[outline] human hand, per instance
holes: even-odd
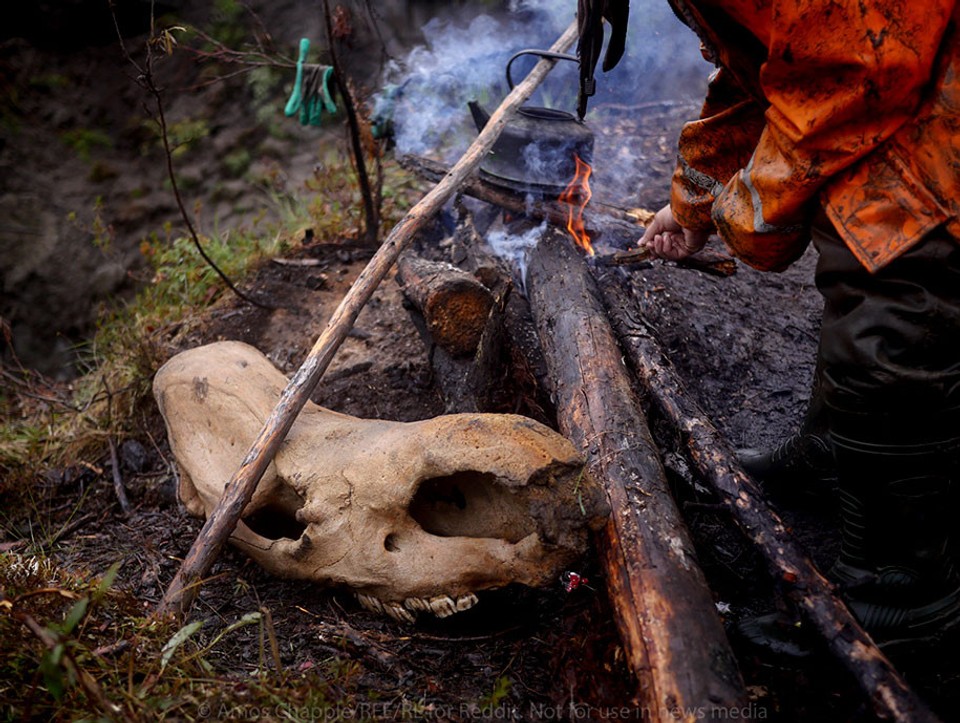
[[[660,258],[672,260],[680,260],[702,249],[705,245],[709,237],[709,232],[687,229],[680,226],[674,218],[669,204],[658,211],[646,228],[644,233],[639,242],[639,247],[648,249],[653,256]]]

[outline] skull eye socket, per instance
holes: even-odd
[[[421,482],[408,508],[412,518],[428,533],[444,537],[467,537],[500,539],[515,543],[537,530],[524,502],[492,474],[469,470],[442,477],[426,479]]]

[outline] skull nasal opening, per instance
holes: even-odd
[[[505,486],[498,483],[495,475],[476,471],[462,471],[446,476],[426,479],[421,482],[409,506],[409,513],[425,532],[444,537],[496,538],[515,543],[537,530],[524,501]]]
[[[306,526],[296,519],[296,509],[284,504],[269,504],[242,518],[244,523],[256,534],[270,540],[289,539],[298,540],[306,530]]]

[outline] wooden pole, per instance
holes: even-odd
[[[565,233],[555,229],[548,231],[530,256],[527,291],[548,365],[561,429],[587,457],[589,470],[606,488],[611,507],[611,518],[598,541],[611,602],[628,663],[639,681],[638,693],[645,720],[661,722],[742,719],[748,703],[738,668],[684,522],[671,496],[659,455],[622,358],[622,353],[603,310],[599,294],[585,262]]]
[[[286,386],[279,401],[238,469],[225,487],[223,496],[209,516],[158,607],[158,614],[186,615],[198,593],[200,585],[234,529],[259,482],[294,422],[354,324],[360,312],[401,253],[426,223],[454,193],[463,181],[474,171],[491,148],[510,118],[544,79],[557,61],[542,58],[526,78],[512,90],[492,115],[485,127],[450,172],[396,225],[340,303],[303,363]],[[577,38],[577,24],[575,20],[550,49],[555,52],[564,52]]]
[[[608,314],[628,359],[659,409],[678,429],[701,476],[716,490],[743,532],[759,549],[776,579],[782,582],[808,622],[821,636],[831,651],[856,679],[879,717],[885,720],[927,722],[938,720],[923,701],[913,692],[842,602],[834,595],[832,587],[793,539],[778,516],[766,502],[763,493],[737,462],[734,452],[706,416],[685,392],[678,375],[651,332],[635,314],[637,305],[623,285],[625,276],[616,270],[600,271],[598,280]]]

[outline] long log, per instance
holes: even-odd
[[[937,721],[936,717],[924,702],[913,692],[842,602],[834,595],[832,586],[794,540],[755,482],[745,473],[727,442],[687,393],[681,380],[654,336],[638,315],[635,302],[625,287],[625,275],[615,270],[596,269],[607,313],[630,363],[659,409],[681,433],[691,458],[700,475],[715,489],[743,532],[758,548],[775,578],[781,582],[811,627],[819,633],[828,648],[855,678],[881,719],[900,721]]]
[[[605,485],[612,510],[611,519],[600,536],[600,550],[610,597],[631,669],[637,675],[642,708],[652,721],[723,720],[739,716],[748,705],[737,665],[703,574],[696,562],[694,547],[670,492],[658,451],[624,365],[620,349],[604,313],[598,292],[585,262],[565,233],[550,229],[531,254],[526,287],[553,383],[560,429],[586,454],[590,471]]]
[[[557,62],[547,58],[539,60],[527,77],[512,90],[492,115],[485,127],[450,172],[408,212],[392,230],[371,260],[355,281],[333,314],[305,360],[285,388],[278,403],[250,448],[239,468],[225,487],[222,498],[208,518],[167,590],[157,612],[162,615],[172,613],[182,617],[187,613],[198,593],[200,584],[229,538],[262,477],[300,412],[351,329],[362,309],[393,265],[399,255],[470,174],[474,172],[491,148],[512,115],[526,101]],[[564,52],[577,38],[578,30],[575,20],[550,49],[555,52]]]

